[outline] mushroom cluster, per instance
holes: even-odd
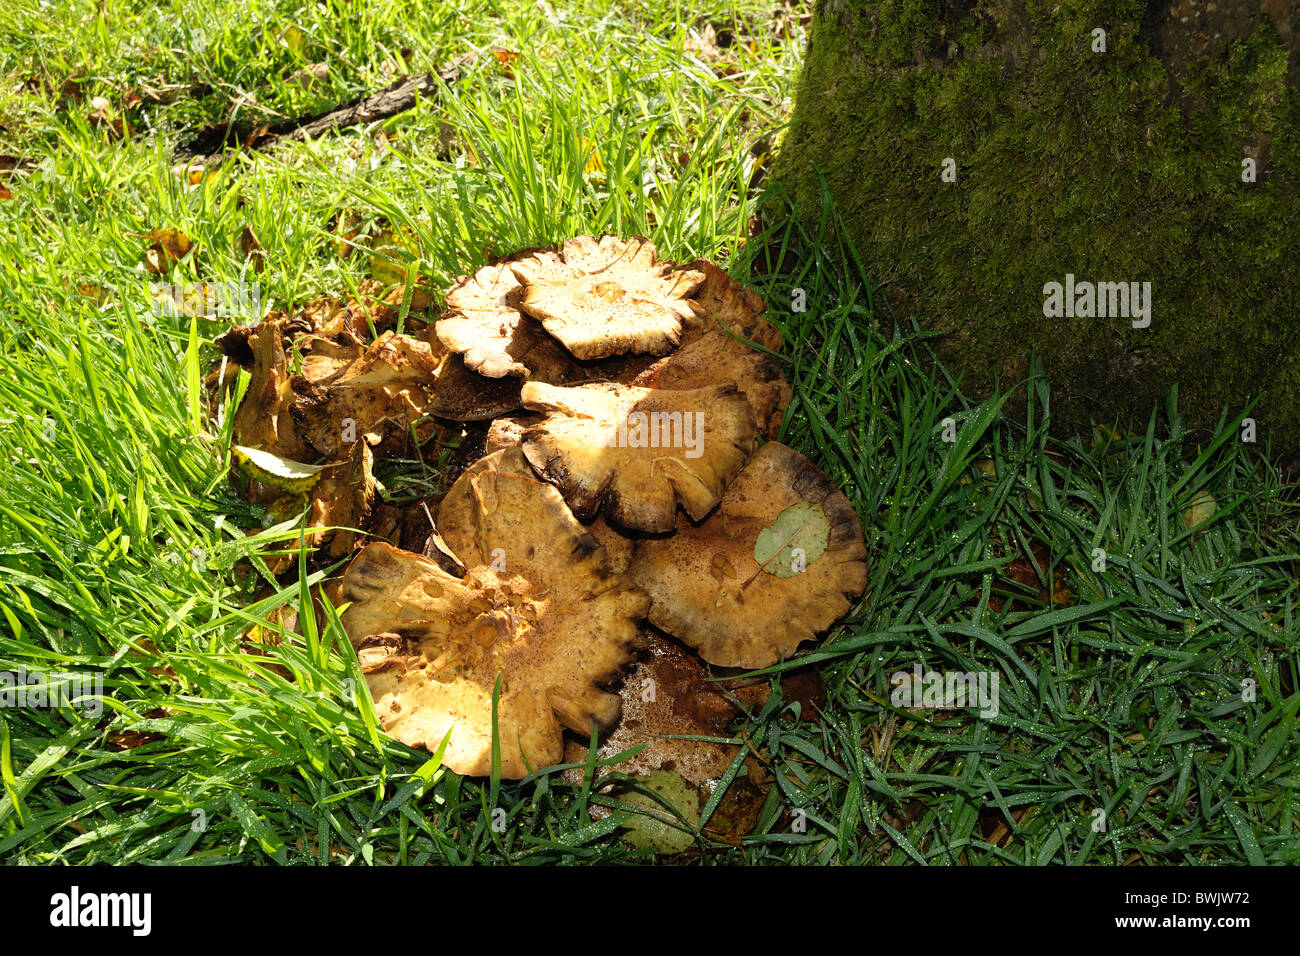
[[[310,542],[324,561],[351,557],[338,585],[344,624],[385,731],[406,744],[444,750],[443,764],[461,774],[487,775],[497,760],[502,777],[513,779],[564,760],[565,745],[600,734],[624,747],[648,741],[653,724],[628,693],[662,669],[680,683],[703,664],[754,669],[778,662],[841,618],[866,586],[866,557],[860,524],[848,500],[811,461],[775,440],[791,393],[777,356],[783,342],[760,297],[705,259],[682,265],[661,261],[649,240],[573,238],[557,249],[524,250],[459,279],[445,295],[446,310],[436,322],[395,331],[395,302],[294,317],[272,314],[255,327],[234,328],[219,340],[224,353],[251,375],[233,424],[235,486],[273,519],[305,513]],[[465,441],[477,433],[482,448],[439,499],[420,502],[413,521],[376,500],[375,456]],[[682,691],[667,698],[706,716],[658,723],[676,733],[717,733],[731,711],[722,700]],[[718,753],[673,746],[662,751],[700,774],[717,765]]]

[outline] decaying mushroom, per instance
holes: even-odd
[[[283,332],[281,321],[269,320],[231,339],[245,344],[251,363],[251,380],[234,418],[232,434],[235,444],[267,451],[286,459],[307,462],[316,458],[300,436],[291,417],[293,394],[287,360],[282,340]]]
[[[376,489],[373,474],[373,453],[365,441],[355,442],[347,459],[326,468],[312,490],[306,526],[317,530],[307,536],[307,546],[314,548],[326,547],[329,558],[341,558],[353,550],[373,504]]]
[[[612,523],[646,532],[670,532],[676,524],[676,508],[679,503],[693,520],[702,519],[718,502],[728,482],[738,473],[753,447],[756,430],[753,410],[731,382],[692,390],[654,390],[606,383],[564,388],[527,381],[522,388],[523,406],[547,415],[523,435],[522,450],[537,473],[557,485],[576,516],[589,520],[602,506]]]
[[[426,343],[389,332],[372,343],[354,362],[323,386],[299,376],[293,383],[297,398],[292,407],[292,418],[300,434],[321,454],[331,458],[339,457],[344,447],[359,439],[378,445],[386,440],[395,440],[398,447],[404,444],[410,425],[424,418],[431,400],[430,393],[440,362]]]
[[[673,537],[641,542],[628,574],[651,594],[650,622],[696,649],[704,661],[723,666],[754,668],[772,665],[842,617],[866,585],[865,549],[860,523],[850,503],[807,458],[783,444],[768,441],[753,456],[726,491],[718,511],[699,526],[682,526]]]
[[[599,359],[628,352],[664,355],[680,343],[683,323],[694,323],[695,315],[686,299],[705,279],[701,273],[658,261],[656,249],[647,239],[584,236],[566,241],[559,252],[541,252],[512,264],[512,270],[525,288],[520,308],[534,317],[578,359]]]
[[[724,270],[709,260],[697,259],[687,264],[687,269],[701,273],[703,280],[691,297],[690,305],[701,327],[707,331],[721,324],[734,333],[756,342],[773,351],[780,350],[782,339],[779,330],[762,317],[767,305],[758,293],[735,280]]]
[[[674,771],[698,787],[726,772],[739,749],[736,745],[684,737],[726,737],[728,726],[738,711],[728,698],[707,681],[709,674],[694,655],[648,629],[640,637],[644,646],[635,667],[626,675],[621,688],[622,714],[613,730],[598,748],[597,759],[605,760],[644,744],[643,750],[610,767],[620,773],[642,776],[658,770]],[[566,748],[565,762],[581,765],[586,761],[588,741],[571,740]],[[565,778],[581,784],[581,772],[568,771]]]
[[[303,354],[299,374],[307,381],[323,387],[329,385],[349,371],[365,355],[366,345],[360,338],[347,331],[342,331],[332,336],[310,335],[300,338],[296,344]]]
[[[753,409],[760,430],[766,437],[775,437],[779,431],[785,408],[792,394],[790,386],[783,376],[780,361],[772,355],[756,350],[743,341],[718,327],[656,363],[633,380],[632,384],[641,387],[676,390],[701,388],[720,381],[734,381]]]
[[[486,775],[492,771],[493,693],[500,678],[497,712],[502,777],[517,780],[530,770],[558,763],[563,753],[562,726],[589,735],[594,728],[607,728],[618,718],[619,698],[600,688],[628,664],[638,621],[646,613],[646,595],[606,571],[596,549],[550,555],[557,571],[548,577],[552,584],[541,589],[520,574],[472,566],[463,579],[454,578],[429,559],[376,542],[359,552],[343,576],[343,599],[352,602],[342,617],[345,630],[357,652],[384,731],[406,744],[435,750],[450,733],[443,764],[460,774]]]

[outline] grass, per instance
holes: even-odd
[[[266,536],[297,537],[293,528],[267,531],[225,483],[231,404],[209,409],[201,385],[227,321],[154,314],[156,281],[259,282],[271,308],[354,289],[373,267],[365,247],[344,258],[331,226],[349,209],[372,231],[393,232],[389,265],[441,288],[490,254],[599,231],[649,234],[670,257],[713,256],[762,290],[786,336],[787,375],[795,390],[782,439],[816,458],[863,516],[871,574],[865,599],[825,642],[787,667],[819,666],[828,688],[819,722],[777,693],[732,729],[763,772],[757,823],[738,845],[701,834],[687,858],[710,863],[1296,863],[1297,669],[1296,575],[1300,546],[1294,490],[1229,419],[1212,432],[1188,432],[1171,397],[1144,434],[1049,438],[1047,384],[1031,376],[1026,421],[965,400],[908,318],[893,316],[859,267],[829,206],[818,235],[766,218],[760,158],[789,107],[804,36],[760,6],[456,4],[69,4],[54,13],[20,2],[0,38],[2,149],[20,160],[0,220],[0,671],[102,671],[105,711],[98,719],[70,707],[0,710],[0,859],[26,863],[564,863],[642,861],[615,833],[631,806],[546,770],[518,783],[460,778],[380,733],[337,620],[286,631],[282,618],[326,572],[305,565],[287,586],[239,572]],[[310,114],[467,51],[495,46],[516,56],[482,56],[440,97],[373,129],[239,154],[192,185],[172,171],[172,149],[206,124]],[[908,711],[890,703],[890,674],[924,667],[999,674],[1001,712]],[[95,95],[122,107],[144,83],[178,92],[127,109],[135,135],[123,140],[84,118]],[[138,267],[152,228],[180,228],[196,246],[165,278]],[[687,33],[697,18],[735,25],[738,39],[716,63],[691,53]],[[704,807],[717,827],[745,773],[739,761]],[[268,267],[253,274],[236,241],[246,224],[262,239]],[[307,92],[285,77],[325,59],[329,85]],[[241,649],[241,635],[257,623],[279,637],[256,656]],[[1190,530],[1183,518],[1197,492],[1213,495],[1213,514]],[[420,464],[386,475],[392,488],[419,487]],[[79,101],[61,93],[71,75],[84,77]],[[599,822],[587,811],[597,802],[617,811]],[[1064,588],[1069,600],[1051,606],[1038,597]]]

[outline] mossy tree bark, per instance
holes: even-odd
[[[828,196],[893,302],[916,314],[923,326],[945,330],[939,352],[975,395],[1023,378],[1032,352],[1042,355],[1053,387],[1054,422],[1065,429],[1084,430],[1092,419],[1141,427],[1171,384],[1178,382],[1181,409],[1195,425],[1212,426],[1225,406],[1235,413],[1254,395],[1259,438],[1285,454],[1300,450],[1300,140],[1300,8],[1291,0],[819,0],[794,117],[775,168],[799,216],[816,222]],[[1150,324],[1133,314],[1103,315],[1096,299],[1058,317],[1045,314],[1051,281],[1066,285],[1068,273],[1076,283],[1151,282]]]

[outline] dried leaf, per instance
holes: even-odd
[[[153,244],[144,252],[145,270],[151,274],[160,274],[169,271],[172,265],[182,259],[190,253],[193,247],[191,240],[183,233],[176,229],[157,228],[150,231],[145,237]]]

